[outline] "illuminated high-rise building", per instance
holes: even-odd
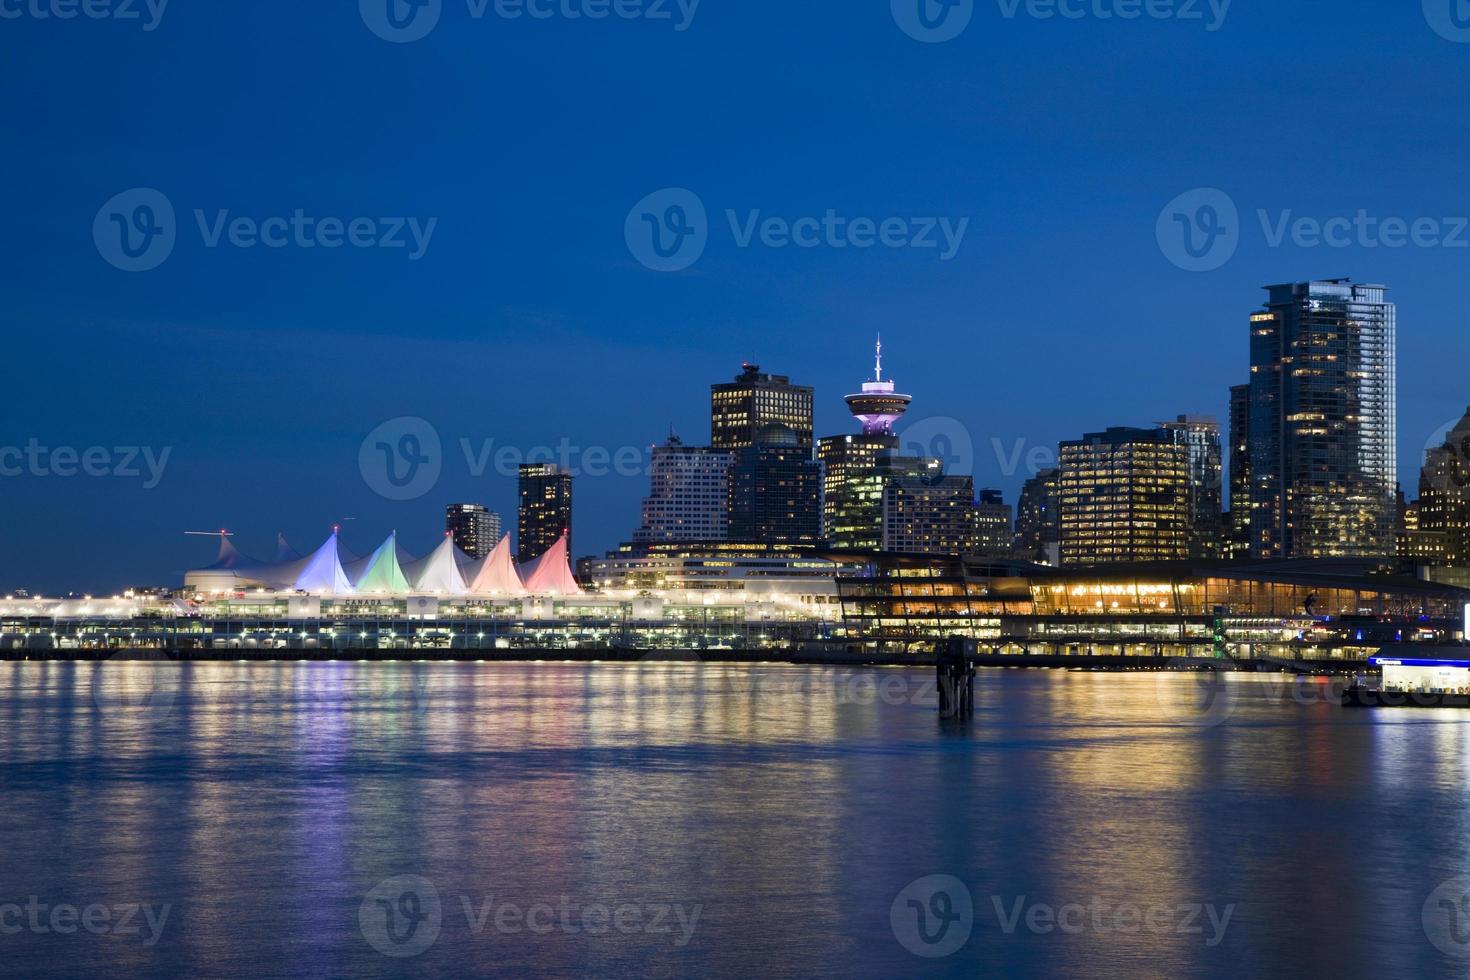
[[[882,338],[877,342],[874,379],[863,383],[861,392],[846,396],[846,403],[861,427],[861,433],[828,437],[819,440],[817,454],[823,468],[823,538],[831,548],[850,550],[878,550],[883,546],[884,490],[891,473],[879,463],[897,453],[899,440],[892,430],[893,423],[905,413],[912,397],[897,392],[894,382],[882,380]]]
[[[1055,467],[1041,470],[1025,482],[1017,505],[1014,544],[1015,557],[1038,564],[1056,565],[1060,564],[1060,517],[1059,500],[1060,472]]]
[[[735,450],[754,445],[760,433],[771,425],[785,426],[795,434],[798,445],[810,450],[813,444],[813,389],[808,386],[793,385],[787,376],[762,373],[758,365],[744,364],[742,373],[731,382],[711,385],[711,445],[717,449]]]
[[[521,464],[518,475],[519,495],[517,546],[517,561],[526,562],[539,557],[557,543],[564,533],[568,535],[568,553],[571,553],[570,535],[572,524],[572,475],[555,464]]]
[[[447,506],[445,530],[452,538],[456,546],[473,558],[483,558],[491,552],[501,536],[501,520],[499,514],[488,510],[484,505],[475,503],[460,503]]]
[[[996,558],[1009,558],[1014,555],[1013,524],[1012,507],[1004,502],[1001,491],[997,489],[986,488],[980,490],[973,507],[973,534],[967,553],[981,557]]]
[[[1267,306],[1251,317],[1251,365],[1249,434],[1252,550],[1255,558],[1390,557],[1396,553],[1396,307],[1385,299],[1386,287],[1340,279],[1268,286]]]
[[[810,445],[802,446],[796,433],[785,425],[771,423],[756,435],[754,443],[734,451],[730,468],[728,538],[736,542],[815,545],[820,544],[822,527],[821,496],[821,464],[813,459]]]
[[[1251,553],[1251,489],[1249,443],[1249,423],[1250,385],[1234,385],[1230,390],[1229,441],[1229,492],[1223,556],[1232,559],[1248,558]]]
[[[1176,442],[1187,449],[1189,472],[1190,523],[1189,532],[1189,557],[1197,559],[1221,558],[1224,550],[1223,477],[1223,455],[1220,423],[1212,417],[1196,415],[1179,415],[1176,421],[1161,424],[1161,429],[1170,433]]]
[[[1470,568],[1470,409],[1467,414],[1450,432],[1444,445],[1428,450],[1420,481],[1420,496],[1417,506],[1419,541],[1410,551],[1419,552],[1415,557],[1437,557],[1439,561],[1425,561],[1424,564],[1442,564],[1460,568]]]
[[[1059,490],[1060,528],[1060,553],[1062,565],[1093,565],[1122,562],[1180,560],[1190,557],[1191,498],[1189,449],[1168,430],[1116,427],[1061,444]]]
[[[650,491],[642,506],[642,525],[634,532],[633,539],[636,543],[709,541],[724,541],[727,536],[732,452],[705,447],[688,447],[672,434],[667,442],[653,449],[650,461]]]

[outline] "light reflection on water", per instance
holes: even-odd
[[[170,906],[155,946],[139,935],[0,933],[0,974],[35,977],[87,975],[444,976],[551,974],[896,976],[908,974],[1106,976],[1452,976],[1466,968],[1427,939],[1420,912],[1437,884],[1470,872],[1470,712],[1342,710],[1325,681],[1239,676],[1214,687],[1197,675],[982,671],[972,722],[939,721],[928,671],[676,665],[277,663],[244,664],[7,664],[0,668],[0,930],[5,902]],[[913,956],[895,934],[889,910],[909,882],[936,873],[959,878],[974,900],[970,941],[943,960]],[[1003,929],[1001,911],[1097,903],[1146,909],[1234,908],[1217,946],[1173,929],[1039,931]],[[358,914],[376,885],[401,874],[428,880],[441,899],[438,938],[411,960],[383,956],[365,934]],[[474,917],[477,910],[541,905],[698,911],[691,933],[561,928],[539,936]]]

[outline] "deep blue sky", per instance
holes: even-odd
[[[480,499],[513,516],[514,479],[471,475],[458,444],[646,446],[669,429],[706,440],[708,383],[732,376],[747,357],[817,388],[819,435],[850,429],[840,397],[868,374],[873,334],[883,332],[890,371],[915,398],[912,416],[960,419],[976,447],[976,480],[1015,495],[1028,470],[1007,471],[992,445],[1042,447],[1112,424],[1144,424],[1185,412],[1225,413],[1228,385],[1246,380],[1247,321],[1268,282],[1339,276],[1390,283],[1400,311],[1400,466],[1408,484],[1428,436],[1470,404],[1465,295],[1470,248],[1270,247],[1254,214],[1446,218],[1467,215],[1469,47],[1434,32],[1417,2],[1236,0],[1217,32],[1198,21],[1005,18],[998,0],[979,0],[967,31],[948,43],[920,44],[897,28],[888,0],[704,0],[686,32],[667,22],[471,19],[464,0],[447,0],[437,29],[417,43],[390,44],[368,30],[356,3],[172,1],[155,30],[115,20],[0,19],[5,230],[0,246],[6,377],[0,445],[171,447],[162,482],[147,490],[136,477],[0,476],[0,588],[100,590],[176,580],[213,551],[181,531],[229,526],[243,549],[267,554],[278,529],[302,547],[316,545],[334,519],[354,516],[346,537],[361,552],[394,527],[414,552],[436,543],[446,501]],[[204,247],[193,209],[215,214],[438,218],[427,253],[412,262],[403,250]],[[736,247],[724,211],[770,215],[970,219],[959,256],[945,263],[932,250]],[[623,225],[635,201],[666,186],[696,191],[712,218],[708,251],[686,272],[651,272],[630,254]],[[405,503],[379,497],[359,472],[358,450],[369,430],[400,415],[429,419],[444,440],[443,473],[431,492]],[[178,212],[178,245],[160,268],[133,274],[108,265],[93,242],[93,219],[112,196],[136,186],[161,190]],[[1240,251],[1222,268],[1195,274],[1172,265],[1156,242],[1155,219],[1176,194],[1219,187],[1240,207]],[[602,476],[577,483],[577,552],[611,548],[635,526],[644,479]]]

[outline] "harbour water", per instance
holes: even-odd
[[[750,666],[275,662],[246,664],[16,663],[0,666],[0,976],[716,976],[1461,977],[1470,966],[1470,712],[1344,711],[1325,681],[1239,675],[1202,688],[1200,675],[988,670],[979,675],[976,718],[960,723],[938,719],[930,670]]]

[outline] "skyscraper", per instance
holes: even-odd
[[[1218,558],[1223,553],[1224,535],[1222,502],[1223,460],[1220,425],[1213,417],[1197,415],[1179,415],[1176,421],[1161,424],[1161,428],[1172,435],[1175,441],[1186,448],[1188,458],[1190,523],[1189,532],[1189,557],[1197,559]]]
[[[894,382],[882,380],[882,339],[877,342],[874,379],[863,383],[861,392],[846,396],[848,408],[861,425],[861,433],[822,438],[818,443],[818,457],[823,467],[823,537],[832,548],[856,550],[877,550],[882,547],[886,474],[880,471],[880,461],[897,453],[899,440],[892,430],[893,423],[903,415],[911,401],[911,396],[897,392]]]
[[[687,447],[672,434],[666,443],[653,449],[650,464],[650,491],[642,506],[642,524],[632,535],[635,542],[721,541],[727,538],[731,452],[704,447]]]
[[[1012,507],[1004,502],[1001,491],[997,489],[988,488],[979,490],[978,498],[974,503],[974,530],[968,553],[988,558],[1011,558],[1014,554]]]
[[[499,514],[488,510],[484,505],[475,503],[459,503],[446,506],[446,530],[460,549],[473,558],[482,558],[489,554],[499,540],[501,533],[501,522]]]
[[[1428,541],[1437,543],[1441,550],[1442,564],[1462,568],[1470,568],[1470,409],[1465,416],[1452,430],[1443,446],[1431,448],[1427,453],[1420,481],[1420,498],[1418,502],[1419,529]]]
[[[884,487],[882,551],[923,554],[964,554],[975,549],[976,521],[973,480],[970,476],[944,475],[942,461],[920,459],[890,457],[882,464],[888,472]]]
[[[533,560],[548,550],[565,533],[570,535],[572,524],[572,476],[554,463],[539,464],[521,464],[518,475],[519,493],[517,560],[523,562]],[[568,554],[572,553],[569,537]]]
[[[1090,565],[1134,561],[1179,560],[1189,558],[1190,505],[1189,451],[1169,430],[1116,427],[1061,444],[1059,497],[1061,533],[1060,549],[1062,565]]]
[[[787,426],[772,422],[755,435],[753,444],[734,451],[730,472],[728,537],[731,541],[815,545],[821,541],[821,464],[813,459],[810,444],[802,446],[796,433]]]
[[[1229,508],[1224,556],[1233,559],[1247,558],[1251,553],[1251,487],[1249,445],[1249,424],[1250,384],[1232,386],[1230,393],[1229,439]]]
[[[1059,469],[1049,468],[1040,471],[1024,484],[1017,506],[1014,550],[1016,558],[1040,564],[1056,565],[1060,563]]]
[[[1396,356],[1396,308],[1385,299],[1386,287],[1338,279],[1269,286],[1266,308],[1251,317],[1251,370],[1249,422],[1252,546],[1256,558],[1385,557],[1395,554]]]
[[[810,450],[813,444],[813,389],[808,386],[792,385],[788,377],[761,372],[758,365],[744,364],[742,373],[731,382],[711,385],[711,444],[714,448],[735,450],[754,445],[760,433],[771,425],[786,426],[795,434],[798,445]]]

